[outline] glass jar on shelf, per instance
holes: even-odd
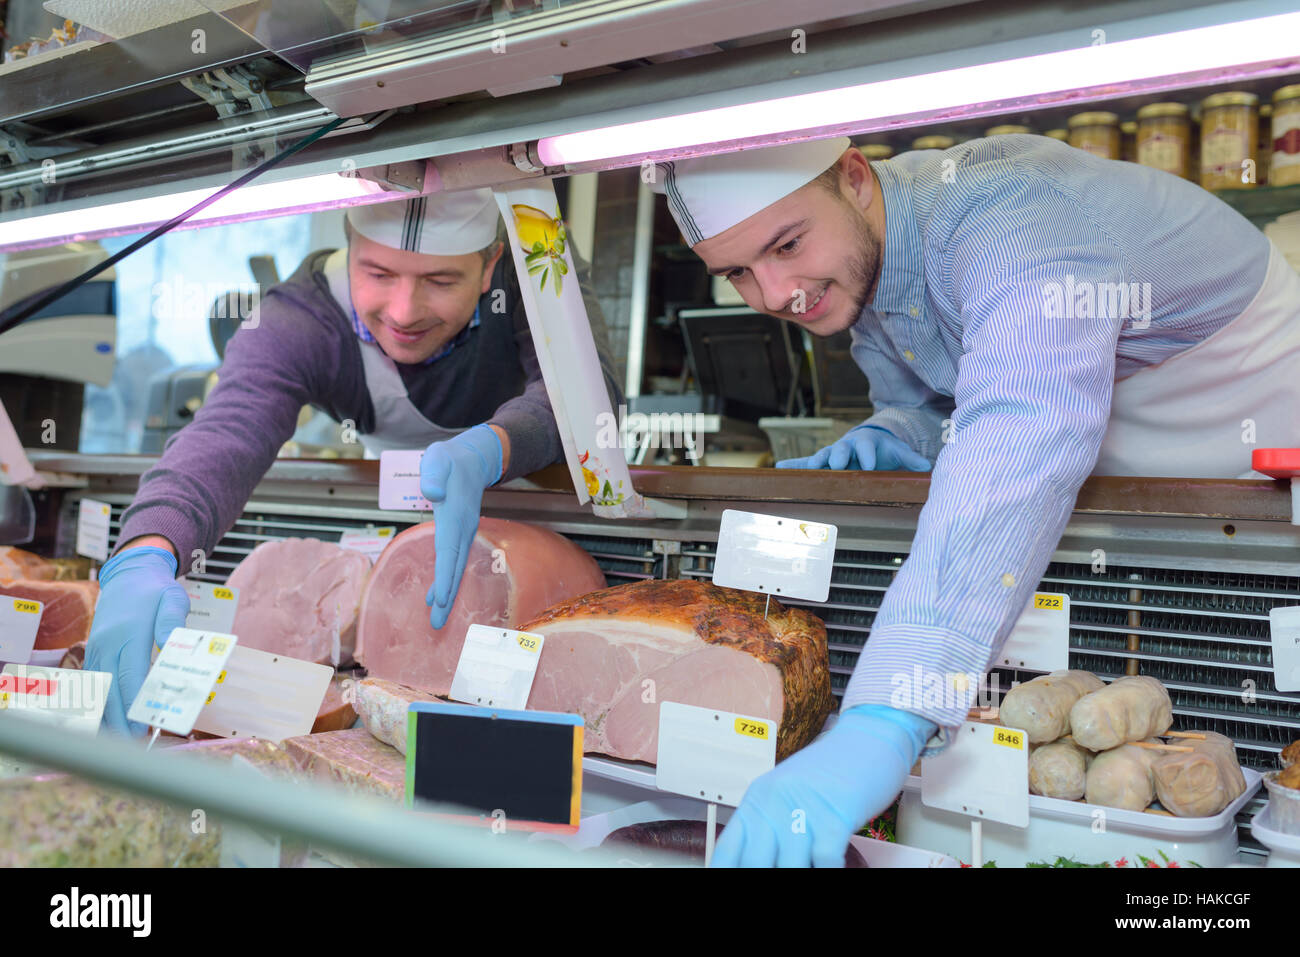
[[[872,143],[859,146],[858,149],[867,160],[871,161],[888,159],[893,156],[893,148],[886,144]]]
[[[1069,133],[1069,144],[1103,158],[1112,159],[1120,159],[1120,133],[1118,116],[1114,113],[1106,111],[1091,111],[1072,115],[1067,122]]]
[[[1253,188],[1257,181],[1258,96],[1242,91],[1230,91],[1212,95],[1202,100],[1200,180],[1203,187],[1210,190]]]
[[[1272,153],[1269,184],[1275,186],[1294,185],[1300,183],[1300,84],[1292,84],[1279,89],[1272,94],[1271,140],[1270,144]]]
[[[985,131],[985,136],[989,137],[1001,135],[1018,134],[1033,134],[1034,130],[1027,126],[1016,124],[1004,124],[991,127]]]
[[[950,148],[955,145],[955,139],[951,136],[939,134],[932,134],[919,137],[912,142],[911,147],[914,150],[920,150],[937,149],[942,150]]]
[[[1141,107],[1137,114],[1137,162],[1142,165],[1165,171],[1184,178],[1191,178],[1191,154],[1192,140],[1189,108],[1184,104],[1173,102],[1157,102]]]

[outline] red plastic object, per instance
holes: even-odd
[[[1275,478],[1293,478],[1300,475],[1300,449],[1290,448],[1275,448],[1271,449],[1257,449],[1252,451],[1252,469]]]

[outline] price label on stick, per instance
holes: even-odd
[[[828,599],[837,535],[837,526],[786,517],[774,516],[728,509],[722,514],[712,580],[716,585],[786,597],[822,601]]]
[[[0,662],[10,662],[24,664],[30,662],[44,607],[42,602],[0,595]]]
[[[11,714],[48,724],[92,735],[98,732],[112,677],[111,673],[9,664],[0,673],[0,708]]]
[[[102,563],[107,561],[111,510],[109,504],[84,497],[79,503],[75,549],[76,553],[93,559]]]
[[[181,735],[188,735],[229,659],[237,640],[234,635],[183,628],[173,630],[150,670],[138,695],[128,710],[128,719]]]
[[[937,756],[924,758],[922,762],[922,803],[927,806],[962,814],[975,819],[996,821],[1018,827],[1027,827],[1029,822],[1027,761],[1030,747],[1024,731],[994,725],[965,722],[959,730],[951,746]]]
[[[659,789],[729,806],[737,806],[751,781],[775,766],[777,720],[745,715],[665,701],[660,704],[656,783]]]
[[[232,632],[238,601],[238,589],[199,581],[181,580],[190,599],[190,610],[185,627],[201,631]]]
[[[1270,631],[1275,689],[1280,692],[1300,691],[1300,605],[1270,608]],[[1298,484],[1300,480],[1294,480],[1293,485]]]
[[[432,510],[432,503],[422,495],[420,488],[420,465],[423,449],[409,450],[388,450],[381,452],[378,504],[382,510]]]
[[[334,672],[331,667],[237,645],[229,657],[194,724],[197,730],[229,737],[254,737],[275,741],[310,733]]]
[[[1069,595],[1039,592],[1032,596],[999,653],[997,664],[1007,667],[1035,671],[1049,672],[1068,668],[1070,607]]]
[[[339,541],[340,547],[361,552],[367,555],[373,563],[396,534],[396,526],[387,526],[378,528],[343,531]]]
[[[529,633],[474,624],[468,630],[448,697],[454,700],[491,707],[523,710],[526,706],[544,642],[544,636]]]

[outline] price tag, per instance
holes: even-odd
[[[656,785],[659,789],[729,806],[738,806],[751,780],[775,767],[777,720],[737,714],[667,701],[660,703],[656,776]]]
[[[420,492],[420,462],[424,450],[388,450],[381,452],[378,505],[383,510],[432,510],[432,504]]]
[[[77,554],[89,557],[101,563],[107,561],[111,510],[109,504],[84,497],[79,503],[75,550]]]
[[[194,724],[197,730],[229,737],[254,737],[275,741],[310,733],[334,672],[331,667],[243,646],[235,646]]]
[[[128,713],[129,719],[181,735],[188,735],[234,648],[238,639],[233,635],[182,628],[173,630],[156,659]]]
[[[238,601],[238,589],[199,581],[181,580],[190,599],[190,612],[186,619],[185,627],[196,630],[228,633],[232,632]]]
[[[467,633],[448,697],[455,700],[492,707],[521,710],[526,707],[544,642],[544,636],[475,624],[471,625]]]
[[[0,596],[0,662],[28,663],[32,656],[35,641],[43,611],[43,604],[38,601]]]
[[[11,714],[91,735],[98,732],[112,677],[111,673],[9,664],[0,673],[0,708]]]
[[[828,599],[837,535],[837,526],[729,509],[722,513],[712,580],[716,585],[772,594],[776,596],[821,601]]]
[[[1035,593],[1030,599],[999,653],[997,665],[1033,671],[1049,672],[1068,668],[1070,605],[1069,595],[1053,593]]]
[[[221,840],[219,866],[223,868],[279,868],[281,859],[281,839],[278,833],[261,829],[233,820],[223,820],[221,824]],[[241,755],[235,755],[230,763],[253,771],[264,777],[269,777],[265,772]],[[239,647],[236,652],[249,650]]]
[[[396,529],[393,525],[378,528],[359,530],[351,530],[343,532],[338,543],[342,548],[358,551],[368,556],[373,564],[396,533]]]
[[[1275,687],[1277,691],[1286,692],[1300,691],[1300,605],[1270,608],[1270,633],[1272,645],[1272,657]],[[1299,479],[1292,484],[1300,484]]]
[[[922,803],[927,806],[962,814],[974,818],[999,822],[1018,827],[1027,827],[1029,822],[1028,759],[1029,749],[1024,732],[991,724],[980,724],[967,721],[960,727],[951,746],[937,756],[924,758],[922,762]]]

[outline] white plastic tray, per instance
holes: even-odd
[[[1300,836],[1285,834],[1273,828],[1267,804],[1251,821],[1251,834],[1270,850],[1266,867],[1300,867]]]
[[[1022,829],[985,821],[983,827],[984,858],[1005,866],[1023,866],[1026,862],[1071,857],[1082,862],[1114,861],[1123,857],[1134,863],[1138,853],[1157,860],[1161,851],[1180,863],[1195,861],[1205,866],[1225,866],[1235,860],[1237,846],[1235,816],[1260,787],[1261,773],[1252,769],[1243,769],[1247,790],[1219,814],[1202,818],[1183,818],[1117,809],[1033,795],[1029,795],[1030,825]],[[920,799],[921,777],[912,775],[905,784],[898,826],[899,839],[909,845],[923,847],[967,860],[970,855],[970,818],[924,806]]]

